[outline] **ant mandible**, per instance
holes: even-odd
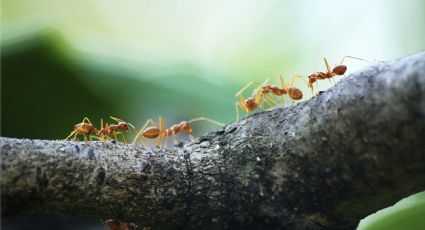
[[[76,140],[78,135],[79,134],[84,136],[84,141],[87,141],[87,136],[85,135],[89,135],[89,139],[90,141],[92,140],[90,136],[91,133],[96,134],[98,133],[98,129],[95,128],[89,119],[90,118],[84,117],[83,121],[82,122],[75,125],[74,124],[74,129],[70,134],[69,136],[65,138],[65,142],[66,141],[73,136],[72,140]]]
[[[187,132],[190,138],[194,139],[192,135],[193,131],[190,123],[197,121],[206,121],[219,126],[224,126],[224,124],[220,122],[204,117],[193,118],[193,119],[187,121],[183,121],[178,124],[175,124],[170,127],[166,129],[162,116],[159,116],[158,120],[159,124],[159,128],[156,124],[152,119],[148,119],[144,125],[136,135],[132,143],[134,144],[140,138],[141,143],[144,147],[143,139],[139,137],[143,134],[143,137],[150,139],[157,139],[157,146],[161,147],[161,137],[166,137],[165,146],[167,145],[169,136],[173,136],[175,144],[176,142],[176,136],[181,132]],[[153,126],[147,127],[150,123]]]
[[[371,63],[370,61],[364,59],[351,56],[345,55],[342,59],[339,65],[336,65],[331,71],[331,69],[328,62],[326,58],[324,58],[324,62],[327,70],[326,72],[322,72],[320,71],[312,74],[308,76],[309,80],[308,83],[308,87],[312,89],[312,93],[314,96],[313,87],[313,82],[317,84],[317,80],[320,80],[329,79],[329,81],[335,76],[337,76],[344,75],[347,70],[347,66],[341,64],[344,62],[345,58],[350,58],[359,60]]]

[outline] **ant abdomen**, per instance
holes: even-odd
[[[291,99],[295,100],[299,100],[302,99],[303,95],[302,91],[299,89],[295,87],[290,87],[287,89],[288,95],[289,95]]]
[[[337,65],[337,66],[333,68],[332,72],[336,75],[341,75],[345,74],[345,73],[347,70],[347,66],[343,65]]]
[[[143,136],[146,138],[153,139],[157,138],[160,134],[160,129],[156,127],[149,127],[143,131]]]

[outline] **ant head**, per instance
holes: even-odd
[[[124,122],[119,122],[118,125],[119,126],[121,130],[129,130],[128,125],[128,123]]]
[[[247,97],[246,103],[249,104],[256,104],[256,101],[254,97],[249,97],[248,99]]]
[[[262,86],[263,94],[266,94],[270,92],[271,90],[271,85],[269,84],[264,85]]]
[[[256,109],[257,107],[257,103],[254,97],[249,97],[246,101],[245,103],[247,108],[248,108],[249,111],[252,111]]]
[[[129,126],[134,129],[136,128],[131,124],[126,122],[120,122],[119,121],[118,126],[121,130],[127,130],[131,132],[131,129],[130,131]]]

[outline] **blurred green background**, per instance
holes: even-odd
[[[327,57],[334,64],[347,54],[372,60],[389,60],[424,50],[425,46],[425,1],[420,0],[334,1],[221,1],[114,1],[92,0],[69,1],[51,0],[1,0],[1,136],[25,138],[52,139],[63,139],[84,116],[90,117],[94,124],[98,125],[100,119],[112,115],[130,122],[139,127],[149,118],[164,116],[167,125],[198,116],[206,116],[227,123],[235,121],[234,94],[249,81],[268,78],[277,83],[279,74],[284,74],[288,79],[295,74],[306,76],[315,71],[324,70],[323,57]],[[210,131],[217,127],[199,123],[195,128],[195,136]],[[362,68],[366,64],[358,61],[348,61],[349,73]],[[306,100],[312,95],[301,80],[297,85],[304,90]],[[425,215],[424,203],[416,202],[421,211]],[[330,86],[326,82],[320,82],[320,90]],[[360,229],[369,229],[367,224]],[[408,214],[412,210],[402,210]]]

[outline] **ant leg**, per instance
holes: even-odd
[[[283,89],[287,90],[288,88],[283,76],[281,75],[279,76],[281,84],[281,85]]]
[[[254,91],[252,95],[254,96],[255,101],[259,106],[262,110],[263,108],[263,97],[262,95],[264,94],[257,92],[254,93]]]
[[[266,85],[268,83],[269,79],[267,78],[266,80],[261,83],[261,85],[257,85],[259,86],[257,88],[253,90],[252,94],[254,97],[257,103],[260,107],[261,109],[265,109],[263,107],[264,104],[263,101],[265,94],[263,92],[262,86]]]
[[[256,88],[253,90],[251,95],[255,97],[257,102],[260,106],[260,108],[262,104],[261,103],[261,99],[262,99],[261,97],[257,98],[258,95],[263,95],[263,93],[262,86],[266,85],[269,80],[268,77],[266,80],[261,83],[261,84],[256,82],[256,84],[258,84],[257,88]]]
[[[344,62],[345,58],[349,58],[363,61],[370,63],[373,63],[365,59],[360,58],[347,55],[345,55],[342,59],[340,63],[341,64]]]
[[[328,73],[332,73],[332,71],[326,58],[324,56],[324,60],[326,67],[326,68],[328,72]]]
[[[244,113],[244,117],[246,118],[249,112],[249,110],[244,103],[244,102],[240,103],[239,104],[239,105],[241,109],[241,111],[242,109]]]
[[[167,147],[169,136],[167,135],[166,134],[164,147]]]
[[[291,87],[293,87],[298,79],[301,79],[308,84],[308,81],[301,76],[297,74],[293,77],[291,84]]]
[[[271,108],[277,106],[277,103],[269,97],[266,95],[264,96],[264,100]]]
[[[296,81],[300,79],[302,80],[308,84],[308,81],[301,76],[297,74],[295,75],[294,76],[291,81],[291,85],[289,86],[294,87],[296,82],[298,82]]]
[[[255,84],[259,85],[261,84],[255,81],[251,81],[240,90],[235,94],[236,97],[240,95],[248,88],[253,84]]]
[[[270,102],[273,106],[273,107],[278,105],[279,104],[275,101],[269,96],[265,95],[264,97],[268,102],[269,100],[269,104]]]
[[[214,124],[218,126],[224,126],[225,124],[212,119],[210,119],[206,117],[198,117],[196,118],[191,119],[187,122],[190,123],[191,123],[195,121],[206,121],[212,124]]]
[[[281,75],[280,74],[280,79],[283,90],[284,88],[287,92],[288,88],[287,84],[286,84],[283,76]],[[294,101],[291,97],[290,95],[289,97],[292,103],[294,103]],[[283,98],[283,95],[282,96]]]
[[[157,127],[157,126],[153,120],[149,118],[142,127],[137,134],[136,134],[134,139],[133,140],[132,144],[136,144],[135,143],[138,139],[143,133],[143,132],[150,123],[155,127]],[[141,138],[141,142],[143,146],[143,141],[142,139],[144,138]]]
[[[107,141],[111,140],[111,138],[109,134],[108,135],[109,125],[107,122],[104,127],[103,128],[103,124],[102,125],[101,129],[104,128],[105,131],[107,131],[103,134],[101,134],[102,140]],[[103,121],[102,119],[101,122],[102,124],[103,122]]]
[[[117,135],[115,131],[113,131],[114,138],[116,142],[118,142]]]
[[[76,132],[74,135],[73,139],[74,141],[77,140],[78,134],[80,133]],[[79,139],[78,138],[78,140],[79,140]]]
[[[90,136],[90,138],[93,138],[99,140],[97,141],[102,141],[100,137],[96,136]]]
[[[121,132],[121,133],[123,140],[124,144],[127,144],[126,138],[125,137],[124,132]]]
[[[246,107],[244,103],[245,103],[245,100],[242,94],[239,95],[240,100],[239,102],[235,102],[236,111],[237,117],[237,122],[239,122],[239,108],[245,112],[246,113],[248,113],[248,109]]]
[[[236,121],[239,122],[239,106],[240,106],[238,102],[235,102],[236,116]]]
[[[165,131],[165,126],[164,121],[162,117],[163,116],[159,116],[159,128],[161,133],[164,129]],[[158,139],[159,146],[161,149],[161,136],[162,136],[160,132]]]
[[[173,135],[173,141],[176,146],[178,143],[176,137],[176,135]]]
[[[71,132],[70,135],[65,138],[64,141],[66,141],[72,136],[76,133],[77,133],[77,130],[75,130]],[[75,138],[75,137],[74,136],[74,138]]]
[[[316,88],[318,89],[318,81],[316,81]],[[321,90],[316,90],[316,91],[320,91]]]
[[[240,118],[239,120],[240,117],[239,114],[239,110],[240,108],[245,115],[245,118],[247,113],[248,113],[248,110],[245,105],[239,102],[235,102],[235,105],[237,117],[236,121],[239,122]]]
[[[124,122],[122,119],[116,118],[112,116],[110,116],[111,119],[117,122]]]

